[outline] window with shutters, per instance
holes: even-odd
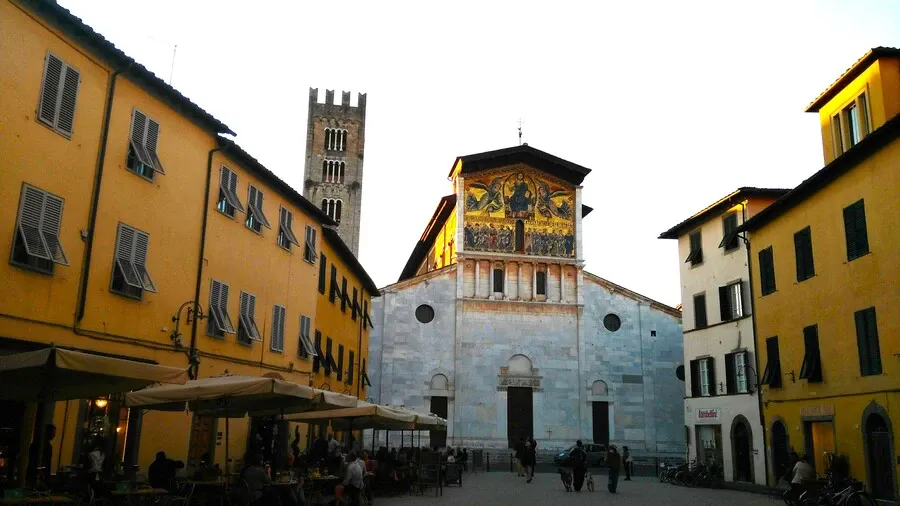
[[[334,360],[332,353],[333,343],[332,338],[328,337],[326,339],[325,357],[324,368],[324,374],[329,377],[332,371],[335,367]]]
[[[262,341],[255,320],[255,312],[256,296],[242,291],[240,298],[240,313],[237,337],[238,342],[249,345],[254,341]]]
[[[803,332],[805,349],[804,358],[802,363],[799,378],[806,379],[809,383],[822,382],[822,367],[819,346],[818,334],[816,325],[804,327]]]
[[[350,350],[349,352],[348,359],[349,364],[346,376],[346,382],[349,386],[353,384],[355,361],[355,355],[354,351]]]
[[[278,245],[289,251],[292,245],[300,246],[292,230],[293,217],[292,212],[282,206],[279,212],[279,230],[277,240]]]
[[[504,269],[500,268],[494,268],[493,271],[493,293],[502,293],[504,289]]]
[[[327,260],[327,256],[322,252],[319,266],[318,285],[318,290],[320,294],[325,294],[326,286]]]
[[[233,219],[237,210],[245,212],[237,194],[237,174],[226,166],[222,165],[220,169],[220,190],[217,203],[217,210]]]
[[[52,53],[48,53],[46,57],[37,116],[38,120],[45,124],[66,137],[70,137],[73,133],[77,94],[80,80],[80,73]]]
[[[877,375],[882,374],[882,368],[879,339],[877,326],[876,311],[874,306],[866,309],[855,312],[855,322],[857,337],[861,376]]]
[[[157,153],[160,130],[160,124],[140,111],[135,109],[133,113],[129,148],[126,165],[131,171],[149,180],[153,180],[155,173],[164,175],[165,171]]]
[[[341,288],[341,311],[346,313],[347,306],[351,305],[348,294],[347,287],[347,281],[346,277],[342,277]]]
[[[20,199],[11,259],[12,264],[51,275],[56,264],[69,266],[69,262],[59,238],[64,201],[59,197],[27,184],[23,184]]]
[[[535,277],[536,275],[536,295],[547,295],[546,271],[537,271]]]
[[[794,234],[794,241],[796,262],[797,280],[799,282],[809,279],[815,275],[811,237],[811,227],[807,227]]]
[[[314,349],[316,353],[313,356],[313,366],[312,368],[313,372],[318,372],[323,364],[324,366],[324,355],[321,348],[322,340],[322,336],[320,331],[316,330],[314,338]]]
[[[325,142],[324,149],[330,151],[346,151],[347,135],[347,130],[331,128],[325,128]]]
[[[843,209],[843,214],[845,230],[847,254],[848,261],[854,260],[869,253],[869,248],[864,200],[860,200]]]
[[[278,352],[284,352],[284,334],[286,310],[285,307],[278,305],[274,305],[273,312],[272,331],[271,335],[270,346],[271,351]]]
[[[298,342],[298,353],[301,358],[308,358],[311,356],[316,357],[316,362],[318,359],[318,353],[315,348],[322,346],[320,345],[321,337],[317,331],[317,340],[318,344],[314,347],[310,339],[311,318],[301,315],[300,320],[300,328]]]
[[[218,281],[211,280],[207,331],[208,335],[220,338],[224,338],[226,333],[235,334],[235,329],[227,309],[229,292],[229,286]]]
[[[709,358],[699,360],[700,374],[700,392],[701,396],[708,396],[715,395],[715,384],[713,368],[714,362]]]
[[[141,299],[144,290],[151,292],[156,292],[156,288],[147,269],[147,258],[149,246],[149,237],[146,233],[124,224],[119,223],[118,229],[110,290],[124,296],[137,299]]]
[[[725,355],[726,377],[726,392],[729,394],[748,393],[747,367],[748,361],[746,351],[740,351],[731,353]]]
[[[767,363],[762,376],[761,384],[768,385],[772,388],[779,388],[782,384],[780,362],[780,355],[778,343],[778,336],[766,338],[766,343]]]
[[[725,249],[726,252],[736,249],[739,245],[739,238],[736,232],[738,225],[738,215],[736,211],[723,216],[723,238],[719,246]]]
[[[352,305],[351,320],[356,321],[358,313],[360,312],[360,307],[358,303],[358,290],[355,286],[352,290],[353,296],[352,301]]]
[[[344,360],[344,345],[338,345],[338,353],[336,366],[335,371],[336,369],[336,378],[338,381],[342,381],[344,376],[343,370]]]
[[[773,249],[771,246],[758,252],[759,264],[761,293],[763,297],[776,291],[775,273],[774,264]]]
[[[262,227],[271,228],[271,227],[263,212],[263,192],[251,184],[248,189],[248,200],[245,224],[247,227],[257,233],[261,233]]]
[[[694,232],[689,235],[689,241],[690,251],[685,263],[689,263],[693,266],[703,263],[702,239],[700,230]]]
[[[335,302],[336,298],[339,294],[339,288],[337,278],[337,269],[335,265],[331,265],[331,279],[330,288],[329,301],[333,303]]]
[[[694,312],[694,328],[699,329],[706,328],[708,324],[706,307],[705,294],[699,294],[693,296]]]
[[[306,225],[305,232],[305,239],[304,260],[310,263],[315,263],[317,259],[317,233],[316,229],[309,225]]]
[[[743,310],[742,283],[739,281],[719,288],[720,314],[721,321],[728,321],[740,318],[744,315]]]

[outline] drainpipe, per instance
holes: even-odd
[[[207,169],[204,204],[202,218],[201,237],[201,241],[198,258],[197,277],[195,288],[194,300],[195,306],[195,315],[199,314],[199,298],[203,276],[202,276],[205,248],[208,216],[209,210],[212,167],[213,156],[216,152],[221,151],[221,147],[217,147],[210,150],[208,154]],[[189,367],[188,371],[190,379],[197,379],[199,371],[199,361],[196,344],[197,338],[198,318],[194,317],[191,333],[191,340],[188,354],[189,362]]]
[[[756,392],[760,421],[763,437],[762,446],[766,483],[769,484],[769,461],[767,447],[767,432],[763,408],[761,389],[759,382],[759,377],[760,365],[758,344],[757,319],[755,308],[755,298],[753,294],[753,279],[752,256],[750,252],[750,241],[746,231],[744,234],[739,236],[743,241],[745,246],[748,266],[748,275],[750,298],[751,319],[754,337],[753,342],[755,351],[754,356],[757,383],[756,388]],[[746,203],[742,203],[742,212],[743,224],[748,220]]]
[[[124,70],[115,70],[111,76],[107,94],[101,137],[92,192],[92,196],[87,233],[87,241],[81,275],[81,279],[76,306],[76,320],[72,327],[77,331],[77,325],[84,318],[88,283],[90,272],[95,229],[100,195],[101,185],[107,145],[112,106],[117,79]]]

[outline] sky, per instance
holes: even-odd
[[[379,287],[395,282],[442,195],[453,193],[447,174],[456,157],[516,145],[519,119],[527,144],[593,170],[583,183],[583,202],[596,210],[582,222],[586,270],[671,306],[681,303],[677,242],[657,239],[660,233],[741,186],[792,187],[823,166],[818,115],[803,112],[806,106],[872,46],[900,46],[900,2],[890,0],[688,1],[505,2],[284,1],[156,0],[152,6],[133,0],[59,0],[60,4],[232,128],[236,142],[291,185],[302,191],[309,87],[349,91],[368,93],[360,261]]]

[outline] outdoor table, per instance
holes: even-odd
[[[143,489],[125,490],[120,491],[118,490],[110,492],[111,496],[118,501],[121,501],[125,504],[131,504],[134,499],[148,498],[153,497],[159,497],[169,495],[169,491],[165,489],[151,488],[147,488]]]
[[[332,494],[327,494],[323,493],[327,488],[330,483],[340,482],[341,478],[333,475],[326,475],[328,476],[309,477],[310,489],[309,500],[312,505],[326,505],[333,499]]]
[[[4,499],[0,498],[0,505],[38,504],[67,504],[76,502],[75,500],[67,496],[58,495],[42,496],[36,496],[14,499]]]

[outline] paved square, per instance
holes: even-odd
[[[558,475],[547,473],[537,474],[533,482],[529,484],[512,473],[493,472],[464,475],[464,487],[445,487],[443,497],[434,498],[434,490],[427,490],[425,496],[403,496],[392,498],[377,498],[375,504],[382,506],[423,505],[427,504],[513,506],[544,505],[620,505],[713,506],[739,505],[754,506],[770,506],[782,503],[780,499],[762,495],[730,490],[719,490],[691,488],[659,483],[656,478],[635,478],[631,481],[619,481],[618,494],[612,495],[606,490],[607,475],[595,476],[595,492],[565,492]]]

